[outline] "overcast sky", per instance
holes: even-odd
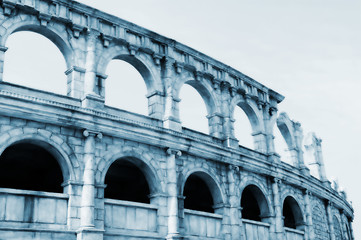
[[[324,160],[328,177],[339,179],[339,184],[345,188],[355,209],[355,220],[353,225],[356,239],[361,238],[361,221],[360,217],[361,203],[360,183],[361,157],[361,99],[361,1],[345,0],[272,0],[230,0],[226,1],[206,0],[193,1],[189,0],[178,1],[170,0],[134,0],[130,1],[108,0],[83,0],[82,2],[137,24],[185,44],[233,67],[285,96],[285,100],[279,105],[279,112],[286,111],[290,118],[300,122],[305,132],[314,131],[323,141]]]

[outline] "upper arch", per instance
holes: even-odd
[[[19,16],[15,16],[17,17],[7,19],[2,25],[2,26],[6,25],[7,27],[4,33],[2,34],[0,42],[1,46],[5,46],[8,38],[12,33],[23,31],[27,31],[34,32],[41,35],[45,37],[55,44],[62,54],[65,60],[68,69],[69,68],[74,65],[76,65],[74,61],[75,61],[74,54],[73,50],[67,39],[68,34],[65,28],[60,31],[55,27],[53,23],[49,23],[46,27],[41,25],[40,24],[38,19],[34,16],[28,17],[31,18],[24,21]]]
[[[126,46],[120,45],[111,45],[103,52],[101,57],[99,60],[97,69],[98,73],[105,73],[108,65],[111,61],[115,59],[122,60],[132,65],[142,76],[147,88],[148,94],[156,91],[163,92],[162,83],[159,81],[161,78],[157,67],[155,66],[151,57],[144,53],[138,53],[134,55],[130,55],[128,50]]]

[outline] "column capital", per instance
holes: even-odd
[[[178,157],[180,157],[182,154],[183,153],[179,150],[171,148],[167,148],[166,151],[167,155],[174,155]]]
[[[87,138],[87,137],[91,136],[93,137],[97,137],[98,139],[102,139],[103,135],[102,133],[91,130],[85,129],[83,132],[83,136]]]
[[[236,173],[237,172],[239,172],[239,167],[235,165],[231,164],[229,164],[228,167],[229,170]]]
[[[304,189],[304,194],[310,196],[314,195],[313,194],[310,190],[306,189]]]
[[[282,184],[282,179],[281,179],[277,177],[273,177],[272,180],[272,182],[277,184],[280,185]]]

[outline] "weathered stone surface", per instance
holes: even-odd
[[[124,239],[243,239],[251,240],[276,239],[292,240],[305,239],[352,239],[352,226],[353,210],[344,195],[329,186],[325,173],[320,139],[312,134],[309,142],[304,140],[301,125],[291,119],[284,113],[277,115],[277,105],[283,100],[283,96],[234,69],[186,46],[133,24],[78,3],[64,0],[43,0],[31,1],[3,0],[0,15],[0,153],[17,144],[33,144],[46,149],[57,161],[63,177],[63,193],[6,188],[0,188],[0,239],[75,239],[79,240]],[[30,30],[51,38],[61,50],[69,67],[67,71],[68,97],[6,83],[1,80],[7,36],[18,30]],[[105,70],[109,62],[118,55],[141,71],[148,88],[149,117],[104,106],[104,90]],[[149,187],[148,203],[106,198],[108,170],[123,161],[139,169]],[[208,107],[209,135],[182,128],[179,113],[179,92],[189,79]],[[253,130],[255,150],[240,146],[234,136],[233,115],[235,107],[240,107],[247,113]],[[212,205],[209,211],[185,208],[191,196],[185,196],[187,181],[195,177],[209,190]],[[278,127],[287,143],[292,165],[282,163],[274,149],[273,127]],[[312,176],[304,160],[302,146],[313,156],[312,163],[319,178]],[[11,173],[26,183],[26,175]],[[120,178],[135,172],[126,168]],[[246,208],[250,202],[254,203],[249,213]],[[204,193],[202,188],[194,191]],[[133,179],[130,185],[138,183]]]

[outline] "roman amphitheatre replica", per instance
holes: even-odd
[[[119,239],[237,239],[258,240],[271,239],[294,240],[353,239],[352,226],[353,210],[344,193],[331,185],[325,174],[320,139],[314,134],[303,134],[301,125],[277,110],[283,96],[231,67],[178,42],[111,15],[70,0],[1,0],[0,13],[0,239],[112,240]],[[54,43],[62,53],[66,62],[67,95],[60,95],[11,83],[1,75],[6,64],[6,45],[9,35],[20,31],[32,31],[44,36]],[[105,70],[112,59],[120,59],[134,66],[143,77],[147,92],[149,114],[144,116],[105,105]],[[179,92],[186,83],[199,92],[207,107],[209,135],[182,127],[179,114]],[[234,135],[234,108],[242,108],[252,125],[254,150],[239,145]],[[275,150],[273,133],[278,127],[287,145],[292,164],[284,163]],[[307,153],[313,159],[310,163],[303,159]]]

